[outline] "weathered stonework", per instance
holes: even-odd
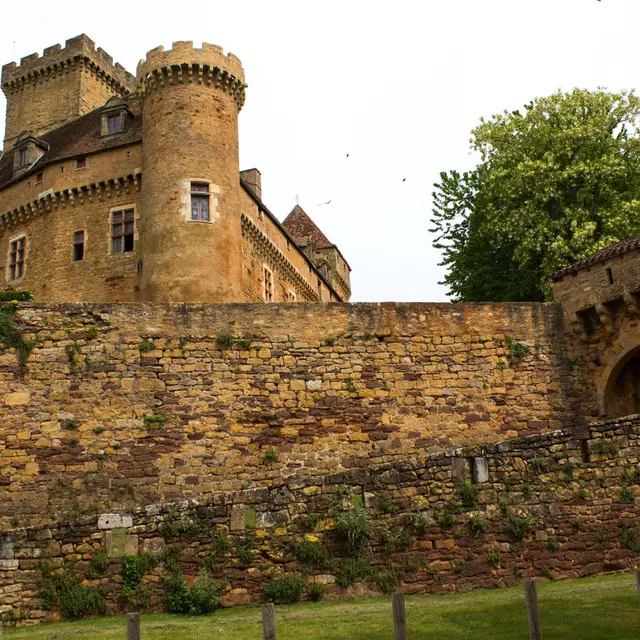
[[[5,485],[5,498],[0,505],[0,523],[17,516],[33,523],[72,512],[76,500],[82,510],[96,503],[103,510],[130,508],[131,504],[156,502],[251,486],[268,486],[279,478],[356,468],[454,446],[490,442],[572,426],[575,417],[566,411],[574,393],[559,308],[554,305],[344,304],[304,305],[47,305],[22,304],[15,319],[26,337],[38,340],[23,374],[12,351],[0,357],[0,401],[14,403],[0,426],[0,479]],[[529,347],[523,358],[512,357],[507,336]],[[261,462],[270,448],[276,449],[279,461],[271,466]],[[229,334],[237,342],[230,348],[220,348],[222,334]],[[150,415],[160,415],[164,423],[144,422]],[[55,480],[66,482],[69,490],[59,491]]]
[[[305,569],[292,552],[292,543],[306,541],[325,545],[332,558],[325,567],[311,568],[310,581],[325,584],[328,598],[378,593],[389,566],[395,567],[394,579],[403,593],[448,592],[513,585],[525,578],[544,576],[559,579],[627,569],[637,565],[640,540],[637,499],[640,452],[640,417],[633,417],[590,425],[586,440],[576,440],[570,431],[559,431],[427,456],[412,457],[328,475],[274,479],[269,488],[214,492],[197,500],[139,507],[119,520],[112,515],[81,517],[70,522],[29,528],[12,528],[0,536],[0,611],[6,621],[22,623],[57,618],[57,613],[44,611],[36,594],[44,567],[59,567],[74,558],[77,573],[85,576],[96,553],[106,550],[111,561],[103,576],[85,580],[85,584],[105,589],[113,614],[122,607],[122,556],[145,552],[156,556],[159,564],[143,578],[152,594],[150,606],[163,605],[162,554],[168,547],[179,551],[179,566],[186,576],[195,576],[204,562],[216,580],[225,585],[223,606],[262,601],[264,587],[282,573]],[[372,579],[345,587],[338,586],[341,568],[349,557],[333,526],[342,508],[365,503],[373,525],[373,536],[363,555],[363,561],[378,571],[378,584]],[[476,505],[462,504],[456,467],[473,459],[486,461],[487,478],[478,488]],[[422,531],[409,525],[411,513],[428,513],[431,523]],[[251,560],[237,555],[249,535],[253,540]],[[514,517],[527,519],[521,538],[509,525]],[[217,537],[229,538],[229,551],[214,551]],[[473,531],[470,525],[471,516],[484,521],[484,531]],[[309,528],[307,514],[321,514]]]
[[[319,231],[299,206],[297,215],[305,224],[296,226],[296,238],[263,203],[260,172],[255,169],[240,172],[238,153],[238,115],[244,103],[246,84],[240,59],[207,42],[199,49],[190,42],[176,42],[170,50],[153,49],[139,65],[135,79],[84,35],[67,41],[65,49],[59,46],[2,67],[2,88],[7,97],[7,137],[0,165],[0,289],[32,289],[40,302],[141,302],[293,302],[346,301],[351,297],[349,266],[335,245],[314,246],[304,234]],[[113,214],[123,210],[133,210],[133,235],[125,249],[113,247]],[[23,237],[26,249],[22,273],[11,274],[11,243]],[[193,218],[193,186],[207,189],[207,216]],[[83,238],[82,256],[78,258],[73,244],[79,232]]]

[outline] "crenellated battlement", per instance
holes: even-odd
[[[21,58],[19,66],[14,62],[3,65],[1,79],[2,89],[8,94],[20,90],[25,84],[34,84],[48,80],[76,69],[88,71],[104,82],[109,83],[118,94],[125,95],[135,91],[136,85],[134,76],[118,63],[114,63],[113,58],[101,48],[96,49],[95,44],[90,38],[83,34],[66,40],[64,48],[59,44],[45,48],[42,57],[37,52]]]
[[[244,104],[246,87],[241,60],[232,53],[225,54],[221,46],[203,43],[201,48],[194,47],[192,41],[174,42],[171,49],[165,51],[164,47],[160,46],[148,52],[145,59],[139,62],[136,75],[138,83],[138,90],[143,96],[167,85],[187,83],[195,83],[215,86],[231,94],[240,110]]]

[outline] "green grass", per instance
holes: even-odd
[[[586,639],[629,640],[640,638],[640,605],[633,575],[626,574],[559,582],[538,583],[538,591],[544,640]],[[482,590],[462,595],[406,597],[409,638],[424,640],[457,640],[466,638],[476,640],[510,640],[528,637],[523,587],[519,586],[502,590]],[[393,628],[390,596],[373,599],[300,604],[281,606],[276,608],[278,640],[393,640]],[[142,619],[142,637],[146,640],[185,640],[195,638],[225,640],[260,640],[262,636],[260,608],[256,606],[222,610],[201,618],[159,614],[144,615]],[[112,640],[126,638],[126,624],[123,616],[4,630],[6,640],[62,640],[68,638],[82,640]]]

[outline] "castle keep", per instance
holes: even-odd
[[[132,597],[146,592],[151,605],[162,605],[168,558],[190,581],[204,567],[224,588],[223,605],[263,601],[265,586],[284,573],[309,571],[309,582],[324,585],[329,598],[401,590],[407,593],[448,592],[516,584],[526,577],[575,577],[636,567],[640,545],[640,239],[625,240],[555,273],[553,303],[419,303],[349,304],[349,268],[342,255],[298,205],[281,225],[262,203],[259,171],[238,172],[237,118],[246,90],[240,61],[216,47],[176,43],[170,51],[151,50],[133,78],[82,35],[3,69],[2,86],[8,98],[7,136],[0,164],[0,243],[8,289],[34,288],[37,302],[0,304],[0,563],[0,618],[10,625],[57,618],[59,609],[45,609],[37,591],[52,568],[73,570],[87,588],[103,590],[111,613],[133,605]],[[352,557],[336,523],[347,513],[366,517],[371,527],[359,557]],[[157,562],[126,595],[123,586],[123,560],[146,554]],[[305,565],[300,545],[325,562]]]
[[[195,49],[190,42],[177,42],[169,52],[160,47],[148,53],[133,76],[83,34],[44,51],[3,66],[1,82],[7,101],[6,132],[0,166],[0,252],[2,289],[32,289],[39,301],[293,302],[346,301],[350,298],[350,267],[341,254],[298,205],[282,225],[262,201],[261,175],[257,169],[239,172],[238,115],[244,103],[246,86],[241,60],[211,44]]]

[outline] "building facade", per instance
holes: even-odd
[[[32,289],[37,300],[51,302],[89,301],[236,302],[348,301],[350,297],[350,267],[341,254],[298,205],[282,224],[263,203],[259,170],[239,171],[238,115],[244,103],[246,86],[241,60],[212,44],[194,48],[191,42],[176,42],[169,52],[160,47],[149,52],[133,76],[83,34],[20,61],[3,66],[1,85],[7,99],[6,128],[0,175],[0,289]]]

